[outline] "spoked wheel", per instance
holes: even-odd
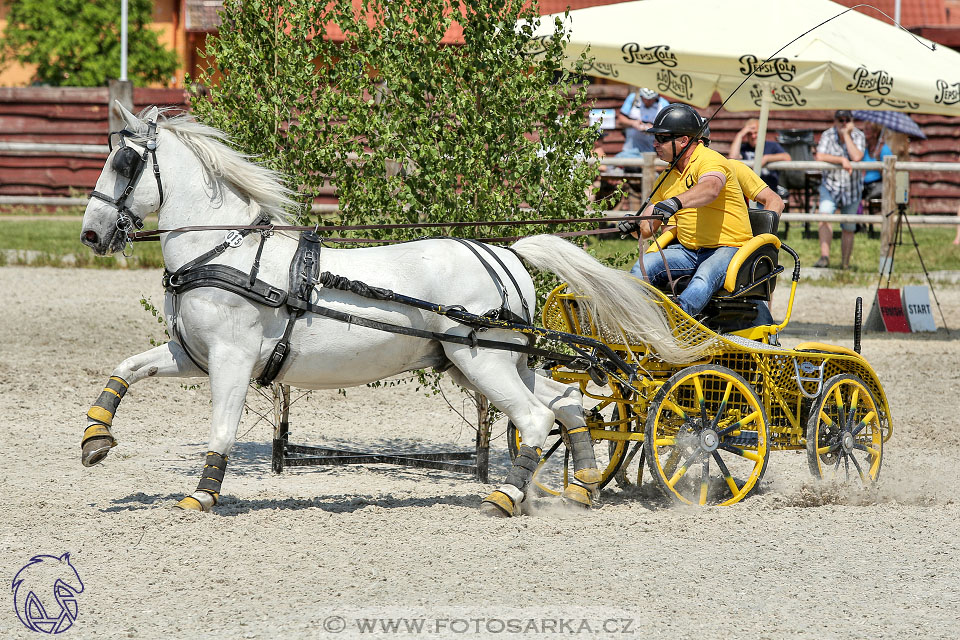
[[[759,397],[746,380],[728,368],[710,365],[696,365],[684,369],[672,376],[658,391],[649,408],[645,432],[646,458],[655,481],[667,496],[680,503],[702,505],[710,504],[727,505],[740,501],[757,485],[766,467],[769,454],[769,440],[765,414]]]
[[[603,488],[612,480],[623,459],[629,443],[624,437],[630,428],[631,419],[620,420],[619,415],[628,415],[628,406],[618,389],[614,388],[611,396],[586,413],[587,424],[590,429],[594,444],[594,451],[601,479],[597,488]],[[559,422],[557,422],[545,441],[540,464],[534,475],[533,482],[536,491],[541,495],[561,495],[574,471],[572,456],[565,442]],[[516,456],[522,441],[519,431],[511,420],[507,429],[508,448],[512,461]]]
[[[843,480],[858,479],[866,484],[876,481],[881,469],[883,439],[877,403],[862,379],[852,374],[840,374],[829,379],[825,384],[823,392],[814,404],[807,426],[807,447],[808,461],[812,474],[817,478]]]

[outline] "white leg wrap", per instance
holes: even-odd
[[[521,490],[513,485],[504,483],[497,489],[511,498],[517,510],[519,510],[521,502],[524,500],[525,496]]]
[[[206,512],[211,510],[215,504],[215,500],[211,494],[205,491],[196,491],[190,495],[202,505],[204,511]]]

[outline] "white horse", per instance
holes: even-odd
[[[414,369],[449,366],[453,379],[465,388],[481,392],[516,425],[525,444],[503,485],[484,500],[482,510],[492,515],[517,515],[543,443],[556,419],[565,427],[574,453],[575,475],[564,497],[587,505],[599,479],[578,390],[527,369],[527,354],[469,344],[472,328],[430,311],[309,282],[309,303],[362,319],[461,339],[459,343],[386,331],[306,312],[296,318],[289,333],[289,353],[274,380],[303,389],[329,389],[360,385]],[[127,126],[106,162],[84,216],[81,241],[100,256],[124,249],[129,227],[156,211],[161,230],[196,225],[239,226],[255,224],[264,214],[277,224],[290,224],[284,212],[293,207],[289,192],[276,174],[228,147],[226,135],[185,115],[167,118],[154,107],[135,116],[118,105]],[[591,293],[598,316],[687,359],[694,357],[674,342],[656,306],[643,304],[645,288],[625,273],[604,267],[574,245],[554,237],[538,236],[518,241],[511,250],[438,238],[375,248],[321,250],[318,260],[323,271],[443,305],[460,305],[476,315],[500,308],[531,321],[535,305],[535,288],[518,255],[537,267],[554,271],[576,291]],[[234,443],[249,381],[263,374],[296,309],[269,305],[219,286],[201,286],[185,292],[167,292],[163,308],[174,339],[121,362],[89,413],[81,447],[84,466],[100,462],[116,443],[111,431],[114,414],[128,386],[149,377],[209,377],[213,405],[208,454],[198,489],[177,503],[183,509],[209,510],[217,503],[228,455]],[[295,286],[288,276],[299,243],[296,236],[278,232],[261,240],[261,233],[230,234],[225,243],[223,230],[165,232],[160,239],[167,272],[189,271],[200,256],[206,264],[227,265],[248,276],[257,260],[256,280],[286,292]],[[493,327],[481,333],[483,339],[516,345],[528,345],[526,334]],[[210,252],[223,242],[222,252]]]

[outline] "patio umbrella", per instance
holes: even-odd
[[[561,21],[568,34],[565,65],[572,69],[583,50],[593,59],[583,73],[658,90],[662,95],[701,107],[707,106],[716,90],[726,102],[730,111],[761,110],[756,155],[758,166],[762,158],[769,109],[896,109],[901,111],[960,115],[960,54],[829,0],[639,0],[543,16],[530,49],[535,55],[537,39],[551,38],[555,19]]]
[[[855,119],[860,120],[874,122],[892,131],[901,132],[914,137],[925,139],[926,136],[915,121],[908,115],[904,113],[893,111],[883,111],[853,110],[852,114]]]

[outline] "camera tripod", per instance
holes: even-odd
[[[894,266],[894,261],[897,247],[903,244],[903,230],[905,226],[909,234],[930,291],[938,309],[944,328],[949,336],[949,330],[941,307],[928,272],[906,212],[906,203],[897,203],[897,210],[886,213],[886,218],[896,214],[893,231],[887,246],[887,254],[883,260],[874,297],[874,303],[866,323],[868,327],[883,326],[877,302],[880,288],[883,282],[884,274],[886,274],[886,288],[889,288]]]

